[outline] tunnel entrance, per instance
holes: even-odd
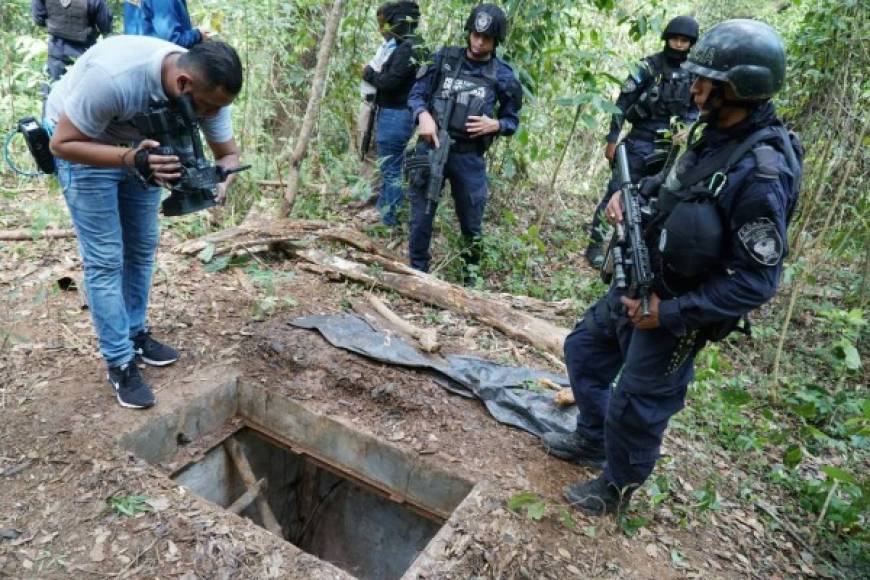
[[[435,537],[453,511],[471,491],[473,483],[452,474],[410,452],[391,445],[344,422],[311,411],[298,402],[269,392],[263,387],[238,380],[215,388],[122,437],[121,444],[141,457],[163,468],[173,480],[215,505],[253,521],[310,554],[332,564],[361,579],[395,579],[403,576]]]

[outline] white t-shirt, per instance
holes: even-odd
[[[161,39],[143,36],[125,35],[110,37],[98,43],[84,53],[58,82],[54,84],[46,103],[46,118],[54,125],[64,112],[76,128],[96,141],[112,144],[122,144],[139,141],[144,138],[130,121],[135,115],[148,112],[150,102],[168,100],[162,85],[162,66],[164,58],[171,53],[186,52],[184,48]],[[200,125],[208,142],[225,143],[233,137],[230,107],[223,107],[214,116],[200,119]]]

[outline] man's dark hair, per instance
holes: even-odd
[[[220,87],[224,89],[228,94],[237,95],[241,90],[243,82],[243,72],[240,59],[235,49],[225,42],[217,41],[207,41],[196,44],[179,58],[178,65],[181,68],[195,71],[199,77],[210,89]]]

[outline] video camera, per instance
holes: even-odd
[[[167,101],[152,102],[148,112],[137,115],[132,121],[145,139],[150,139],[160,142],[160,147],[141,151],[136,155],[176,155],[180,161],[182,176],[170,185],[171,195],[161,203],[164,216],[178,216],[202,210],[216,205],[214,190],[232,174],[248,169],[250,165],[227,169],[209,162],[204,153],[194,106],[191,96],[183,93],[177,99],[174,107]],[[149,175],[142,175],[152,184],[156,185]]]

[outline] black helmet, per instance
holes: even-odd
[[[783,87],[785,71],[785,50],[782,42],[775,30],[763,22],[744,19],[733,19],[720,23],[705,33],[691,50],[687,60],[681,66],[694,74],[730,84],[738,99],[752,101],[767,100]]]
[[[674,36],[684,36],[690,39],[693,44],[698,40],[699,32],[699,26],[697,21],[690,16],[677,16],[670,20],[662,33],[661,38],[667,40]]]
[[[499,7],[493,4],[486,3],[478,5],[473,9],[466,22],[465,29],[468,33],[475,32],[489,36],[495,39],[496,43],[500,43],[505,40],[507,32],[507,17],[503,10]]]
[[[381,7],[383,10],[382,15],[384,19],[390,26],[390,31],[396,36],[401,38],[415,32],[419,22],[420,16],[420,9],[416,2],[412,1],[398,1],[389,3]]]

